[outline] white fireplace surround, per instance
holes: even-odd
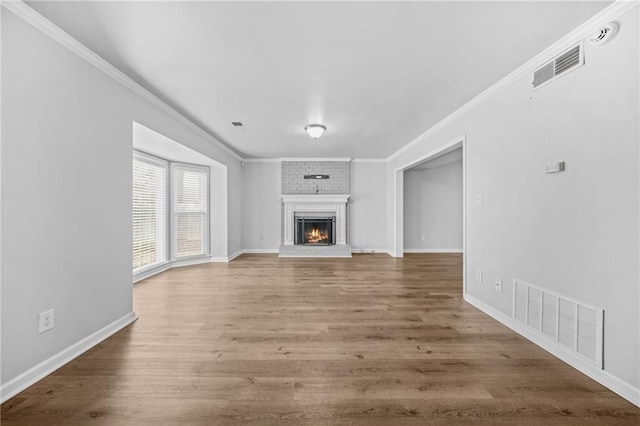
[[[347,224],[346,215],[346,207],[351,194],[320,194],[316,195],[281,195],[284,205],[284,246],[294,245],[294,221],[296,213],[327,213],[327,216],[336,216],[336,245],[346,245]]]

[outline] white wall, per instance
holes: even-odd
[[[209,167],[209,213],[210,217],[209,234],[210,257],[219,260],[226,259],[228,243],[227,232],[228,225],[227,214],[227,167],[222,164],[154,131],[134,122],[132,143],[134,149],[171,161],[201,165]]]
[[[242,219],[242,228],[243,248],[247,250],[260,251],[277,251],[281,243],[281,164],[277,161],[271,162],[246,162],[243,171],[242,200],[243,204]]]
[[[462,159],[442,165],[437,165],[432,168],[417,168],[406,170],[404,176],[404,250],[419,251],[461,251],[463,247],[463,179]],[[424,235],[424,241],[420,238]]]
[[[80,341],[103,327],[132,314],[131,211],[132,123],[136,121],[227,166],[229,186],[228,251],[238,250],[240,246],[241,173],[239,161],[140,97],[7,10],[2,13],[2,242],[2,386],[19,381],[26,371]],[[37,335],[37,314],[49,308],[56,308],[55,328],[43,334]]]
[[[603,308],[605,312],[605,372],[638,389],[640,352],[639,259],[639,96],[639,46],[638,7],[619,18],[620,32],[612,41],[598,48],[585,42],[586,65],[560,78],[535,92],[531,90],[531,75],[527,75],[500,90],[483,102],[443,127],[419,139],[411,146],[391,159],[388,177],[392,179],[396,170],[406,166],[466,134],[467,225],[466,276],[468,294],[505,315],[511,315],[512,279],[517,278],[587,304]],[[545,163],[554,160],[566,160],[567,171],[557,174],[545,174]],[[496,278],[502,278],[506,284],[503,293],[496,292],[490,284]],[[395,225],[398,219],[392,216],[388,222],[392,242],[397,239]],[[483,285],[474,281],[474,270],[482,270],[485,278]],[[391,186],[390,203],[402,197]],[[476,193],[482,193],[482,206],[475,205]]]
[[[371,162],[354,159],[351,163],[351,199],[349,205],[349,242],[354,250],[360,249],[382,251],[387,249],[386,226],[386,202],[387,197],[386,188],[386,162]]]
[[[243,211],[242,215],[243,233],[243,249],[250,251],[277,251],[281,243],[281,165],[279,161],[246,162],[243,171]],[[386,250],[386,163],[354,160],[350,167],[350,181],[351,197],[349,207],[349,238],[351,246],[355,249],[377,250],[382,251]]]

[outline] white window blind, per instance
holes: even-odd
[[[163,263],[167,261],[167,189],[168,169],[167,162],[157,158],[134,152],[133,159],[133,274]]]
[[[209,197],[208,183],[209,179],[209,172],[207,167],[178,164],[173,164],[172,170],[173,174],[173,192],[174,236],[173,246],[175,258],[202,256],[208,255],[208,243],[209,215],[208,211]]]

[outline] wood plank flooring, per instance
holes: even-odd
[[[229,264],[210,264],[174,269],[134,286],[134,307],[139,320],[2,405],[2,425],[141,425],[190,424],[214,425],[253,424],[386,425],[396,424],[425,425],[478,423],[531,425],[640,424],[640,409],[545,352],[464,302],[461,293],[462,255],[409,255],[402,260],[370,253],[349,259],[323,259],[279,258],[274,255],[244,255]]]

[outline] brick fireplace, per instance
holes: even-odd
[[[335,217],[335,245],[346,245],[346,230],[347,226],[346,217],[346,208],[350,195],[307,195],[302,194],[298,195],[282,195],[282,199],[284,204],[284,245],[295,245],[296,241],[296,218],[308,218],[319,217],[328,218]]]
[[[282,161],[282,219],[283,239],[279,252],[281,257],[317,257],[351,257],[351,248],[348,244],[348,208],[349,198],[350,164],[349,160],[323,161],[296,161]]]

